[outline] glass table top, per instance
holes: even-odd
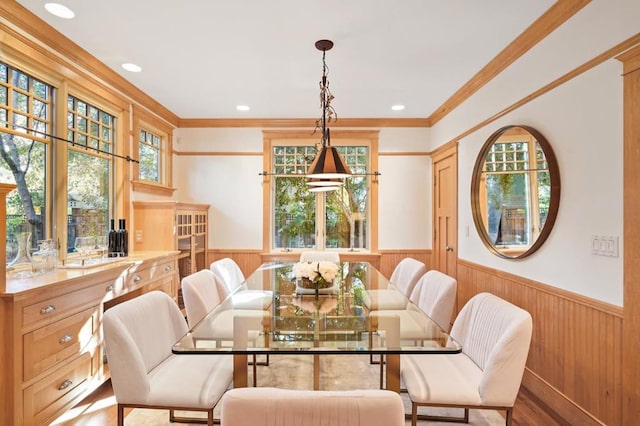
[[[364,262],[340,263],[336,278],[329,287],[317,290],[304,287],[293,273],[294,263],[273,262],[264,264],[248,277],[245,282],[174,345],[173,353],[234,354],[296,353],[302,352],[311,354],[328,353],[398,354],[407,353],[456,353],[461,351],[460,345],[399,291],[371,264]]]

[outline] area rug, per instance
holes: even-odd
[[[369,355],[321,355],[320,360],[320,389],[327,390],[373,389],[379,388],[379,365],[369,363]],[[257,371],[258,386],[269,386],[292,389],[313,389],[313,355],[272,355],[268,366],[258,366]],[[167,426],[172,425],[169,421],[168,411],[160,410],[134,409],[125,419],[125,426]],[[470,410],[470,425],[504,425],[504,419],[497,411],[489,410]],[[449,415],[462,416],[463,410],[420,407],[419,413],[435,415]],[[418,421],[419,426],[451,425],[451,423],[424,421]],[[405,413],[411,413],[411,404],[407,394],[401,393],[405,406]],[[185,413],[177,412],[178,415],[186,415],[196,417],[203,417],[202,413]],[[251,368],[249,368],[249,383],[253,383]],[[219,406],[214,411],[215,417],[219,419]],[[410,425],[410,419],[405,424]]]

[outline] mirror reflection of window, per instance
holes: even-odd
[[[508,134],[502,135],[491,147],[485,159],[484,174],[485,195],[483,203],[483,219],[490,238],[496,247],[508,249],[515,246],[514,250],[527,248],[537,239],[547,216],[549,204],[549,172],[545,156],[539,144],[532,135],[520,128],[516,128]]]
[[[475,173],[472,191],[474,219],[485,244],[498,255],[511,258],[526,256],[535,250],[547,236],[542,234],[552,212],[551,227],[558,207],[556,199],[552,204],[552,193],[559,197],[559,178],[554,156],[548,143],[538,132],[525,126],[508,126],[494,133],[485,144],[476,163]]]

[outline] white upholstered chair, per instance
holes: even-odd
[[[219,289],[224,286],[216,277],[211,270],[202,270],[183,278],[181,282],[184,304],[187,316],[187,321],[191,329],[221,302]],[[221,339],[220,344],[223,340],[232,341],[234,337],[234,329],[233,325],[235,316],[249,318],[262,319],[266,313],[261,310],[230,310],[224,311],[219,314],[219,320],[212,326],[216,333]],[[256,355],[253,355],[253,385],[257,386],[257,368]],[[259,337],[256,332],[254,338]]]
[[[404,408],[400,395],[395,392],[384,390],[320,391],[271,388],[237,388],[227,392],[221,400],[221,426],[285,426],[303,424],[307,426],[339,425],[344,426],[405,426]]]
[[[374,289],[367,292],[368,297],[365,300],[370,310],[397,309],[404,309],[406,303],[418,281],[427,271],[427,267],[424,263],[412,258],[405,258],[398,263],[393,272],[389,280],[400,292],[400,294],[394,290],[386,289]]]
[[[241,288],[245,278],[240,268],[234,260],[230,258],[224,258],[210,263],[210,270],[212,271],[219,283],[220,299],[222,300],[231,295],[234,307],[240,309],[259,309],[261,310],[269,308],[272,302],[272,291]]]
[[[448,332],[450,328],[450,324],[456,299],[457,285],[457,279],[436,270],[431,270],[422,276],[414,288],[410,298],[414,305],[409,305],[408,309],[396,310],[381,310],[373,311],[369,314],[376,318],[394,316],[401,317],[400,325],[400,339],[417,342],[423,340],[429,339],[433,334],[431,330],[425,326],[422,313],[427,315],[442,329]],[[380,387],[383,387],[383,362],[380,362]]]
[[[448,332],[451,325],[451,321],[456,299],[457,287],[457,279],[436,270],[430,270],[420,278],[409,299],[415,304],[435,322],[439,327]],[[401,329],[401,339],[403,335]]]
[[[419,406],[458,407],[464,408],[464,417],[455,419],[468,422],[469,408],[506,410],[506,424],[510,426],[512,419],[512,410],[520,387],[529,350],[532,332],[532,319],[528,312],[490,293],[481,293],[469,299],[455,320],[451,332],[451,337],[461,344],[463,353],[420,356],[421,355],[403,355],[401,363],[401,375],[412,402],[412,425],[416,425],[418,417],[417,410]],[[419,417],[433,419],[432,415]]]
[[[240,286],[245,280],[244,274],[236,262],[230,258],[224,258],[213,262],[210,265],[210,269],[221,282],[225,284],[225,287],[221,289],[226,294],[221,294],[222,300]]]
[[[213,409],[232,381],[233,370],[231,356],[172,355],[172,345],[189,331],[186,322],[174,300],[163,292],[153,291],[112,307],[105,312],[103,319],[105,346],[117,408],[118,426],[124,425],[124,407],[133,407],[169,409],[170,421],[197,421],[194,419],[180,419],[175,417],[174,410],[205,411],[208,419],[198,421],[213,425]]]
[[[327,261],[336,263],[340,263],[340,257],[338,252],[326,251],[303,251],[300,256],[299,262],[316,261]]]
[[[192,274],[183,278],[181,282],[182,293],[189,327],[192,328],[209,312],[221,302],[219,287],[216,283],[216,278],[213,272],[205,269]]]

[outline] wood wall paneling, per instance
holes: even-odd
[[[565,291],[554,287],[462,260],[458,260],[458,305],[460,309],[475,294],[486,291],[497,295],[527,310],[533,317],[533,334],[523,385],[571,424],[622,424],[622,372],[621,368],[622,352],[622,308]]]
[[[260,250],[254,249],[210,249],[208,252],[208,259],[207,264],[226,257],[233,259],[240,267],[245,277],[249,275],[264,262],[269,261],[296,261],[299,257],[299,253],[289,253],[285,252],[271,253],[265,253]],[[367,261],[371,263],[389,279],[393,270],[402,259],[406,257],[411,257],[423,262],[427,265],[429,270],[431,251],[426,249],[410,249],[408,250],[380,250],[380,253],[341,253],[341,259],[348,261]]]
[[[634,424],[640,416],[640,368],[638,368],[638,354],[640,350],[640,283],[640,266],[638,262],[640,255],[640,229],[637,225],[640,221],[640,173],[638,166],[640,159],[640,45],[617,57],[623,62],[624,100],[624,126],[623,171],[624,181],[623,196],[624,204],[623,211],[624,233],[623,237],[624,291],[623,297],[624,313],[623,333],[624,349],[622,363],[623,391],[623,424]]]

